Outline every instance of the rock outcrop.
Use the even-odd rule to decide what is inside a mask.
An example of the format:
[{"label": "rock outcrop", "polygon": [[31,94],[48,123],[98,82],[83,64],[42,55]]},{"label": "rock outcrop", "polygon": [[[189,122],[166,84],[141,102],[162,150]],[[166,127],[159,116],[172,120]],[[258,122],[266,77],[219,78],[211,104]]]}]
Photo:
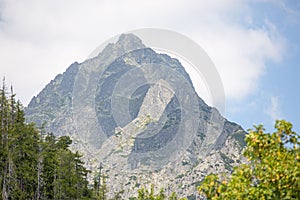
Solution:
[{"label": "rock outcrop", "polygon": [[139,38],[131,34],[123,34],[116,43],[107,45],[99,55],[82,63],[73,63],[64,73],[57,76],[35,97],[31,101],[25,110],[27,122],[35,122],[39,126],[44,126],[46,130],[60,136],[65,135],[70,135],[74,143],[72,148],[83,153],[86,164],[90,169],[97,169],[100,163],[103,168],[102,172],[107,176],[107,184],[110,196],[119,191],[124,190],[124,199],[135,195],[137,190],[152,183],[158,188],[165,188],[167,193],[175,190],[179,195],[195,199],[197,194],[196,187],[204,176],[212,172],[216,173],[221,172],[229,173],[233,167],[242,161],[241,154],[245,133],[241,126],[227,120],[219,113],[217,109],[209,106],[198,96],[188,75],[179,61],[165,54],[159,54],[144,45]]}]

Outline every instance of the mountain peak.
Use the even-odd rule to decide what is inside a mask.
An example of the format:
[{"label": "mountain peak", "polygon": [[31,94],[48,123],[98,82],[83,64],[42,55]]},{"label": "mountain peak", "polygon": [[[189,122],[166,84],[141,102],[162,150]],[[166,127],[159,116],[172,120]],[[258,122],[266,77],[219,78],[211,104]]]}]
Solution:
[{"label": "mountain peak", "polygon": [[133,34],[131,33],[127,34],[121,34],[116,44],[119,45],[120,45],[127,49],[127,48],[131,49],[133,47],[139,47],[143,48],[147,47],[142,43],[142,40]]},{"label": "mountain peak", "polygon": [[117,56],[121,56],[123,54],[134,50],[146,48],[146,47],[142,42],[142,40],[133,34],[129,33],[130,34],[121,34],[118,39],[116,43],[110,43],[104,48],[102,52],[99,52],[98,56],[99,55],[104,55],[105,57],[109,57],[115,53]]},{"label": "mountain peak", "polygon": [[[196,93],[188,75],[181,63],[165,54],[159,54],[144,45],[141,39],[132,34],[122,34],[115,43],[110,43],[97,56],[80,63],[76,63],[70,66],[67,71],[50,82],[25,110],[27,122],[34,122],[39,126],[45,124],[45,130],[60,135],[70,135],[74,142],[73,149],[83,153],[86,165],[92,170],[101,162],[108,178],[107,185],[109,192],[108,196],[113,197],[114,193],[123,190],[127,192],[124,200],[135,194],[137,190],[149,183],[157,183],[157,187],[168,188],[167,192],[175,191],[182,196],[194,195],[195,180],[200,180],[207,174],[214,172],[230,172],[233,166],[241,162],[241,147],[238,142],[243,140],[245,134],[241,127],[236,124],[227,121],[217,110],[206,105]],[[175,183],[183,183],[179,189]]]}]

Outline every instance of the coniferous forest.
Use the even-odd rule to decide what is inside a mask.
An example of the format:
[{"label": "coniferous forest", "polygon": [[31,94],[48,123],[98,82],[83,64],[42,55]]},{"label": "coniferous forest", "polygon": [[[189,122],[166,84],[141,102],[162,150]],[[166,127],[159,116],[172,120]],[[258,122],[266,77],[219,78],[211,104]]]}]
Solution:
[{"label": "coniferous forest", "polygon": [[[0,190],[1,192],[0,199],[6,200],[10,199],[27,200],[54,199],[94,199],[105,200],[107,191],[105,177],[98,172],[94,178],[93,183],[89,183],[88,178],[90,171],[85,168],[84,163],[81,159],[82,155],[78,152],[73,153],[70,149],[72,141],[69,136],[56,137],[53,133],[45,133],[42,127],[36,127],[34,123],[26,123],[22,104],[15,98],[12,87],[9,92],[4,81],[0,90],[0,137],[1,141],[0,146]],[[162,189],[158,194],[154,194],[153,187],[149,190],[143,188],[139,190],[136,197],[130,199],[163,199],[167,198]],[[114,199],[121,199],[122,192],[115,194]],[[179,199],[174,192],[168,199]]]},{"label": "coniferous forest", "polygon": [[87,176],[88,172],[84,166],[79,152],[72,152],[69,148],[72,142],[69,136],[56,137],[51,133],[45,133],[33,124],[26,123],[22,106],[20,102],[16,100],[12,89],[8,92],[4,82],[0,92],[0,136],[1,140],[0,157],[0,181],[1,199],[82,199],[91,197],[91,191],[88,187]]},{"label": "coniferous forest", "polygon": [[[90,171],[85,168],[84,163],[81,159],[82,155],[78,152],[71,152],[70,147],[72,141],[69,136],[56,137],[53,133],[46,133],[42,128],[37,128],[35,124],[26,122],[22,105],[16,99],[12,88],[8,91],[4,80],[0,91],[0,171],[0,199],[6,200],[11,199],[29,200],[52,199],[94,199],[107,200],[106,177],[99,172],[95,175],[93,183],[89,183],[88,178]],[[243,164],[233,170],[231,176],[221,180],[214,174],[207,176],[201,183],[198,190],[202,197],[210,199],[299,199],[300,173],[300,135],[292,130],[292,124],[283,120],[277,120],[275,126],[277,131],[271,134],[265,133],[262,125],[256,127],[256,130],[249,130],[250,133],[246,136],[246,146],[244,150],[244,155],[248,160],[248,164]],[[177,194],[173,193],[168,198],[164,193],[163,189],[155,193],[153,184],[149,190],[144,188],[139,189],[136,196],[128,199],[137,200],[178,200]],[[111,199],[121,199],[124,191],[120,191]]]}]

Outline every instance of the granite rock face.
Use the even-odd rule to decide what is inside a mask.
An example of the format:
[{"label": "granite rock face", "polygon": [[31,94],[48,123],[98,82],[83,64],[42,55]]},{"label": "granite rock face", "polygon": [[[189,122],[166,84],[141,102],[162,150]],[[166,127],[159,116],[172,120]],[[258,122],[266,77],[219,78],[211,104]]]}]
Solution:
[{"label": "granite rock face", "polygon": [[34,122],[39,126],[44,126],[46,130],[59,136],[68,134],[73,140],[73,149],[82,152],[87,166],[91,169],[96,169],[101,162],[103,169],[103,173],[108,176],[107,183],[110,196],[119,191],[124,190],[123,197],[127,198],[136,194],[138,189],[142,187],[148,187],[152,182],[158,188],[165,188],[167,193],[175,191],[180,195],[195,199],[197,195],[196,187],[204,176],[212,172],[230,172],[234,166],[242,162],[241,153],[245,131],[238,125],[225,119],[216,109],[207,105],[197,94],[187,73],[179,61],[165,54],[159,54],[144,45],[139,38],[131,34],[123,34],[115,44],[109,44],[97,56],[82,63],[73,63],[64,73],[57,76],[35,97],[31,101],[25,111],[27,122]]}]

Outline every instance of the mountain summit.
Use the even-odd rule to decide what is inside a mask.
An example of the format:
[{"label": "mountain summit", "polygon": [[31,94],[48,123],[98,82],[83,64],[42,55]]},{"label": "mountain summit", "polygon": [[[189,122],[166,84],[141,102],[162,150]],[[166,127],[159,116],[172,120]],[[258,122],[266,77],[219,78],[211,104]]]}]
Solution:
[{"label": "mountain summit", "polygon": [[122,34],[116,43],[109,44],[95,57],[80,63],[75,62],[64,73],[57,76],[35,97],[31,101],[25,111],[27,121],[36,123],[40,126],[44,125],[46,130],[58,135],[70,135],[74,142],[73,149],[78,150],[83,153],[86,165],[92,169],[96,169],[100,162],[107,177],[107,184],[110,196],[119,191],[124,190],[124,199],[136,194],[136,190],[152,183],[159,188],[165,188],[167,192],[175,191],[182,196],[187,196],[191,199],[196,198],[196,192],[195,187],[206,174],[213,172],[230,172],[233,166],[241,162],[241,151],[245,134],[244,130],[238,125],[223,118],[216,108],[208,106],[196,93],[191,80],[184,68],[178,60],[165,54],[159,54],[150,48],[146,47],[138,37],[132,34]]}]

